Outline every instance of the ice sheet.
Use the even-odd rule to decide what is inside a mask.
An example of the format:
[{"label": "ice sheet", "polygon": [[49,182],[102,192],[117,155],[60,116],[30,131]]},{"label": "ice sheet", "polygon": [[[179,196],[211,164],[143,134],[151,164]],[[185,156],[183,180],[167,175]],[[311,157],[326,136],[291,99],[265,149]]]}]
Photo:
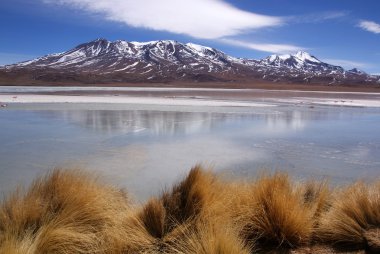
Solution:
[{"label": "ice sheet", "polygon": [[167,98],[153,97],[146,97],[106,96],[77,96],[55,95],[49,95],[15,94],[9,94],[5,95],[0,94],[0,102],[3,103],[114,103],[135,104],[162,105],[185,106],[200,106],[223,107],[223,106],[230,107],[265,107],[276,106],[271,104],[251,102],[216,100],[190,99]]}]

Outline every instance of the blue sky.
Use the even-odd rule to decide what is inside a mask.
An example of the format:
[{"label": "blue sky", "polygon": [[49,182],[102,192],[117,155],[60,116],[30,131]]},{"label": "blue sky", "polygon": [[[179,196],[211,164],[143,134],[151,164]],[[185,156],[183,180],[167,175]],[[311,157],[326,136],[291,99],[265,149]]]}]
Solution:
[{"label": "blue sky", "polygon": [[183,42],[192,42],[217,48],[233,56],[251,58],[262,58],[274,53],[281,54],[304,50],[327,62],[348,68],[357,67],[370,73],[380,73],[380,1],[374,0],[316,0],[312,1],[296,0],[133,0],[0,0],[0,64],[8,64],[29,59],[51,53],[60,52],[70,49],[81,43],[100,38],[112,40],[143,41],[171,39]]}]

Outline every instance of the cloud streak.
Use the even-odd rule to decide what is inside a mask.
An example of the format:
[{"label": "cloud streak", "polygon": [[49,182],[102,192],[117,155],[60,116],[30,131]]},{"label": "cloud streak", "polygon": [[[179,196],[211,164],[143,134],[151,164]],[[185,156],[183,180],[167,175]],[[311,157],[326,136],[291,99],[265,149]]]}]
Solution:
[{"label": "cloud streak", "polygon": [[262,15],[242,10],[231,5],[222,0],[150,0],[96,0],[43,0],[45,3],[60,4],[84,11],[88,13],[100,15],[109,20],[123,23],[129,26],[188,35],[196,38],[209,39],[214,39],[241,34],[241,33],[267,27],[279,26],[285,23],[284,19],[280,17]]},{"label": "cloud streak", "polygon": [[8,53],[0,52],[0,66],[2,66],[15,63],[24,61],[36,58],[38,56],[32,55],[20,54]]},{"label": "cloud streak", "polygon": [[324,59],[324,61],[330,64],[332,64],[344,67],[345,69],[358,68],[367,68],[372,66],[370,64],[356,61],[340,59]]},{"label": "cloud streak", "polygon": [[291,16],[286,19],[290,23],[298,24],[299,23],[319,23],[324,22],[329,20],[340,19],[345,17],[349,15],[351,13],[348,11],[327,11],[323,12],[319,12],[302,15],[295,16]]},{"label": "cloud streak", "polygon": [[292,53],[302,50],[305,50],[305,48],[299,46],[286,44],[280,44],[260,43],[249,42],[233,39],[225,39],[220,39],[221,43],[225,43],[230,45],[242,47],[259,51],[281,54]]},{"label": "cloud streak", "polygon": [[380,24],[377,23],[372,21],[365,20],[361,20],[358,25],[361,28],[369,32],[371,32],[376,34],[380,34]]},{"label": "cloud streak", "polygon": [[270,27],[276,27],[287,24],[308,23],[314,23],[323,22],[327,20],[338,19],[348,15],[349,11],[329,11],[296,16],[282,17],[263,15],[239,9],[223,0],[143,0],[136,1],[132,0],[40,0],[46,3],[63,5],[85,13],[98,16],[103,19],[121,23],[132,27],[149,29],[159,31],[164,31],[179,34],[187,35],[195,38],[216,40],[223,43],[253,50],[279,54],[291,53],[306,49],[297,45],[285,44],[249,42],[239,39],[238,35]]}]

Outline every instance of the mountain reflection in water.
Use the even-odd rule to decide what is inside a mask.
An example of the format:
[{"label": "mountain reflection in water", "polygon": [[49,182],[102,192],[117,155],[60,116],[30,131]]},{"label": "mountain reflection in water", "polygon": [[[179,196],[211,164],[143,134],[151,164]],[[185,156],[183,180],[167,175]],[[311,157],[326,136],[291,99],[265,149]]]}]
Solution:
[{"label": "mountain reflection in water", "polygon": [[335,182],[344,182],[356,178],[370,178],[378,174],[380,163],[380,137],[377,133],[380,122],[380,114],[379,110],[329,107],[319,107],[313,108],[288,106],[262,110],[254,108],[250,109],[231,109],[227,108],[217,111],[204,108],[195,112],[190,110],[131,110],[93,109],[85,106],[73,109],[71,105],[63,105],[54,110],[28,109],[6,109],[0,111],[0,121],[2,128],[0,135],[0,192],[8,191],[21,182],[28,183],[38,173],[42,173],[56,166],[80,166],[100,173],[111,181],[130,190],[140,199],[144,199],[175,181],[197,163],[203,163],[214,166],[215,170],[223,171],[236,177],[250,177],[263,169],[286,170],[298,177],[329,177]]},{"label": "mountain reflection in water", "polygon": [[313,112],[301,110],[287,111],[282,112],[278,111],[266,113],[267,114],[253,112],[235,113],[195,112],[155,111],[146,111],[134,110],[130,111],[120,110],[71,110],[67,111],[40,111],[37,113],[44,117],[61,119],[70,124],[76,125],[91,131],[103,133],[111,133],[120,132],[133,134],[144,130],[154,135],[165,135],[188,134],[199,132],[212,131],[213,129],[225,124],[238,123],[243,121],[262,120],[268,129],[281,131],[288,130],[296,130],[304,128],[308,121],[326,120],[339,117],[339,114],[333,113],[326,111],[319,111]]}]

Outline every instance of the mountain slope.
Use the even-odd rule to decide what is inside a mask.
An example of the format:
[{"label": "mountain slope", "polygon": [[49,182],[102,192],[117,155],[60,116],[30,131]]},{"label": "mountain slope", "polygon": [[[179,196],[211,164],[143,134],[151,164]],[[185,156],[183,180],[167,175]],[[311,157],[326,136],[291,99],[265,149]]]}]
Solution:
[{"label": "mountain slope", "polygon": [[347,71],[340,67],[325,63],[305,52],[299,52],[293,55],[273,55],[260,60],[236,58],[228,55],[216,49],[191,43],[185,44],[170,40],[145,42],[129,42],[120,40],[112,42],[104,39],[97,40],[82,44],[66,52],[49,55],[29,61],[6,66],[0,69],[0,77],[17,78],[24,77],[25,80],[39,80],[51,82],[59,81],[64,82],[98,83],[121,82],[159,82],[182,81],[190,82],[207,81],[261,81],[295,83],[337,84],[377,84],[379,77],[372,76],[356,69]]}]

